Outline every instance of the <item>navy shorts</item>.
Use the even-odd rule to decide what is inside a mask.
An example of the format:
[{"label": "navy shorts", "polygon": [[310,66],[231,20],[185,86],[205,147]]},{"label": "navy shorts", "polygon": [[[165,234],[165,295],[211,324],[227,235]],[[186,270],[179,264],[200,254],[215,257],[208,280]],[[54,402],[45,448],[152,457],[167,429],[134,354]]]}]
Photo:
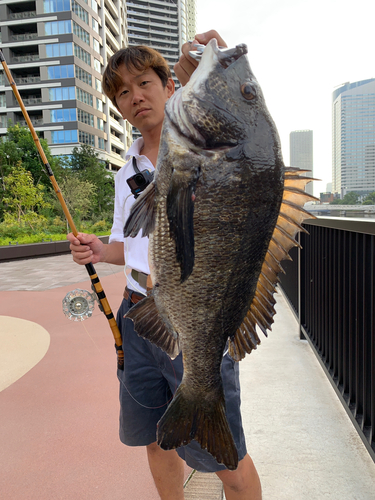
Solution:
[{"label": "navy shorts", "polygon": [[[120,441],[129,446],[146,446],[156,441],[157,423],[165,412],[182,378],[183,368],[181,352],[177,359],[171,360],[168,355],[145,339],[141,338],[135,333],[132,320],[122,318],[132,305],[130,299],[123,301],[117,315],[117,322],[122,335],[124,354],[124,371],[117,370],[120,384]],[[246,454],[246,446],[240,411],[240,399],[239,366],[228,354],[223,357],[222,374],[226,405],[226,413],[238,452],[239,460],[243,459]],[[177,449],[178,454],[192,468],[202,472],[214,472],[226,469],[224,465],[218,464],[214,458],[194,440],[190,444]]]}]

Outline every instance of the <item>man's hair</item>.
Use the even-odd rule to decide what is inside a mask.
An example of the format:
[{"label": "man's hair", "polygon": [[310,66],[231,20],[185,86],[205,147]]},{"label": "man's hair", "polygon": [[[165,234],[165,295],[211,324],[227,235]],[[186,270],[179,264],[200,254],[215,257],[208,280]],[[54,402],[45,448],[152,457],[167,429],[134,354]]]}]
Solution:
[{"label": "man's hair", "polygon": [[172,77],[170,69],[166,60],[162,57],[160,53],[150,47],[144,46],[132,46],[117,51],[109,60],[106,68],[103,74],[102,83],[102,87],[104,92],[116,107],[118,107],[116,102],[115,95],[123,83],[120,73],[121,66],[124,65],[131,73],[135,70],[142,71],[146,71],[150,68],[154,70],[161,80],[164,89],[168,83],[168,79]]}]

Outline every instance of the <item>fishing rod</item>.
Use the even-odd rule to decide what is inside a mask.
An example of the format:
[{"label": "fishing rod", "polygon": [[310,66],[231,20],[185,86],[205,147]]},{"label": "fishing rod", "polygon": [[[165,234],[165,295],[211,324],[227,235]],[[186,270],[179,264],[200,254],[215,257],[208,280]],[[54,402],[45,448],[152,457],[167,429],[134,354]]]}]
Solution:
[{"label": "fishing rod", "polygon": [[[0,60],[8,80],[26,121],[44,166],[53,186],[71,230],[73,234],[77,237],[78,233],[72,218],[45,154],[23,102],[6,62],[2,51],[0,48]],[[97,296],[101,309],[107,318],[115,340],[115,345],[117,353],[117,363],[120,370],[124,370],[124,355],[121,334],[99,279],[92,263],[84,265],[90,277],[93,289]],[[76,312],[79,314],[80,310],[87,302],[87,298],[83,297],[79,300],[75,297]]]}]

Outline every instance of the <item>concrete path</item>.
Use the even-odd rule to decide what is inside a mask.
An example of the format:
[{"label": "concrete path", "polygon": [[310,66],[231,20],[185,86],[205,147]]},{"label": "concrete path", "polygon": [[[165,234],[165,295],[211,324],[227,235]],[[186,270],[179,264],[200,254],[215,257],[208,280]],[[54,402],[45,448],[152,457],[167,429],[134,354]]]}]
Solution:
[{"label": "concrete path", "polygon": [[[157,500],[157,494],[150,475],[144,450],[122,446],[118,438],[118,387],[115,370],[116,362],[112,335],[104,315],[96,308],[93,318],[83,322],[70,322],[62,313],[61,302],[67,292],[77,287],[89,290],[86,270],[74,264],[69,255],[0,264],[0,390],[0,497],[9,500],[25,498],[29,500]],[[241,362],[242,412],[249,452],[258,468],[262,483],[264,500],[375,500],[375,466],[331,387],[307,342],[299,340],[296,322],[282,295],[278,294],[277,313],[273,330],[258,349]],[[118,307],[124,286],[123,268],[101,264],[95,266],[113,311]],[[221,493],[212,475],[196,475],[186,486],[186,500],[220,500]]]}]

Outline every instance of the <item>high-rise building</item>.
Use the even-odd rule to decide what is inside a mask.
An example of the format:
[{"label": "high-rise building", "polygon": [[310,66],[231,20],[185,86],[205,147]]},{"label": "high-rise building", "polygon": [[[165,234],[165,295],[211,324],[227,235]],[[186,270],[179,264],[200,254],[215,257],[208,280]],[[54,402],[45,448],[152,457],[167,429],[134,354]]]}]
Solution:
[{"label": "high-rise building", "polygon": [[375,191],[375,78],[350,83],[346,83],[334,91],[332,97],[333,102],[332,115],[333,126],[332,131],[332,159],[333,167],[332,171],[333,181],[332,191],[341,195],[353,191],[361,195]]},{"label": "high-rise building", "polygon": [[[84,143],[93,146],[103,160],[107,161],[111,170],[118,170],[124,163],[124,154],[132,140],[130,124],[123,120],[120,113],[102,93],[101,84],[101,75],[109,57],[117,50],[126,44],[126,0],[2,0],[0,6],[0,46],[35,129],[47,140],[53,155],[69,155],[74,147]],[[25,125],[23,116],[4,73],[0,70],[0,135],[5,135],[8,120]]]},{"label": "high-rise building", "polygon": [[146,45],[159,51],[168,62],[172,71],[175,82],[179,85],[178,81],[175,77],[173,67],[177,62],[179,58],[181,46],[190,39],[193,39],[196,31],[196,0],[127,0],[127,20],[129,45]]},{"label": "high-rise building", "polygon": [[[309,177],[313,177],[313,130],[300,130],[290,132],[290,167],[297,167],[303,170],[307,170],[310,171],[304,175]],[[313,193],[313,182],[311,182],[306,185],[305,191],[312,195]]]}]

